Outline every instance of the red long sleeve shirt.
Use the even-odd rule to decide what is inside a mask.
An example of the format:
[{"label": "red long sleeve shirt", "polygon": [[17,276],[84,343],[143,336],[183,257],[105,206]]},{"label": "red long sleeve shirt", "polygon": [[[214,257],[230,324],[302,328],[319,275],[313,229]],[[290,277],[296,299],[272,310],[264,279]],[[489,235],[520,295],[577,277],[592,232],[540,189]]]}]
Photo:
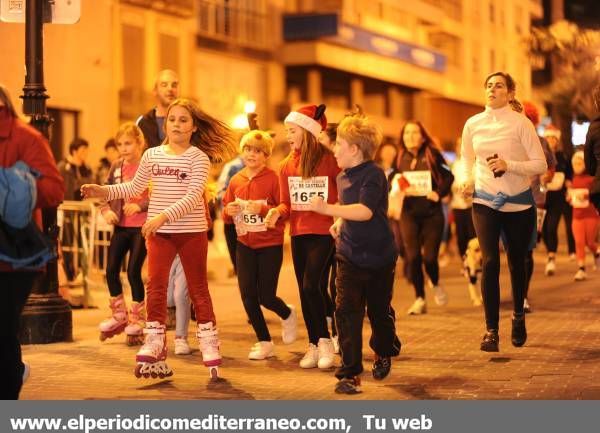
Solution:
[{"label": "red long sleeve shirt", "polygon": [[[292,210],[292,200],[307,202],[312,192],[320,195],[318,190],[310,191],[306,190],[300,191],[295,189],[290,196],[290,188],[294,188],[290,180],[290,176],[298,181],[301,177],[299,164],[300,152],[292,152],[280,164],[279,184],[280,186],[281,202],[277,208],[282,218],[290,218],[290,235],[318,234],[325,235],[329,234],[329,229],[333,222],[332,217],[305,210]],[[322,158],[316,170],[315,178],[327,178],[327,203],[334,204],[338,202],[336,178],[340,170],[332,153],[326,152]]]},{"label": "red long sleeve shirt", "polygon": [[[270,209],[275,207],[279,204],[280,196],[278,175],[272,170],[266,167],[253,177],[249,176],[247,167],[245,168],[232,177],[223,199],[224,209],[231,202],[238,198],[244,200],[265,200],[266,204],[262,206],[259,216],[264,219]],[[253,249],[279,245],[283,245],[283,237],[285,224],[284,218],[280,218],[277,222],[275,228],[254,232],[250,231],[243,235],[237,237],[238,241]],[[224,223],[233,223],[232,217],[228,215],[225,210],[224,215]]]},{"label": "red long sleeve shirt", "polygon": [[[42,227],[40,208],[53,207],[58,206],[63,200],[65,188],[63,180],[57,169],[55,161],[47,141],[37,130],[18,119],[11,117],[7,112],[6,108],[0,106],[0,163],[2,167],[9,167],[19,160],[23,161],[42,175],[36,180],[37,194],[36,208],[33,215],[34,220]],[[13,268],[9,265],[0,261],[0,271],[7,271]]]}]

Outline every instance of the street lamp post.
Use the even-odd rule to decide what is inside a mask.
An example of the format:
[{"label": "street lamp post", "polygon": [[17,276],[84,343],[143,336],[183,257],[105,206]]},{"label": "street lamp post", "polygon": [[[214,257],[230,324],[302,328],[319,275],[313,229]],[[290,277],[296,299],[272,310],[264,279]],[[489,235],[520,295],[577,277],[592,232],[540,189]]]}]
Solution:
[{"label": "street lamp post", "polygon": [[[41,273],[35,282],[30,296],[23,311],[20,338],[22,344],[39,344],[66,341],[72,341],[72,313],[69,304],[58,295],[58,268],[57,259],[48,262],[45,273]],[[43,26],[44,8],[51,6],[48,0],[26,0],[26,24],[25,29],[26,48],[25,56],[26,70],[25,85],[23,89],[23,112],[31,117],[31,124],[48,139],[49,133],[49,126],[51,121],[46,109],[46,100],[48,96],[44,85],[43,68]],[[56,249],[57,243],[58,228],[56,224],[56,208],[42,209],[44,231],[50,236]]]}]

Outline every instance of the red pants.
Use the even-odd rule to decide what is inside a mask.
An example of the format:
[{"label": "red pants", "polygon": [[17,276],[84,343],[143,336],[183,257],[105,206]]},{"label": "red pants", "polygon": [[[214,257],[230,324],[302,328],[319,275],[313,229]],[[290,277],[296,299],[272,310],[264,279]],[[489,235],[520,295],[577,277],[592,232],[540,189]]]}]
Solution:
[{"label": "red pants", "polygon": [[575,218],[574,216],[572,223],[572,231],[574,236],[576,247],[576,255],[578,261],[585,261],[585,249],[586,245],[594,254],[597,250],[596,238],[598,233],[598,217],[594,216],[595,217]]},{"label": "red pants", "polygon": [[216,322],[207,281],[207,252],[208,244],[206,232],[172,234],[158,233],[147,239],[148,261],[149,280],[146,297],[147,321],[157,321],[165,325],[167,317],[167,289],[171,266],[176,254],[179,254],[188,286],[188,292],[195,310],[197,323]]}]

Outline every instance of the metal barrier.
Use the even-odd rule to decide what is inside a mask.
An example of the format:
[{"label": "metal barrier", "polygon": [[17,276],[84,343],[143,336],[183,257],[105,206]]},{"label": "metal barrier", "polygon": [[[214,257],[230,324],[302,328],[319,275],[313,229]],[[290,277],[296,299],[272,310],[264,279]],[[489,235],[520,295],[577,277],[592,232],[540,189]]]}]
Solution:
[{"label": "metal barrier", "polygon": [[68,284],[69,288],[83,288],[82,305],[85,309],[90,306],[89,275],[91,270],[98,262],[97,258],[99,253],[106,254],[103,250],[107,249],[110,238],[108,234],[100,240],[97,227],[106,228],[98,223],[98,219],[102,218],[98,209],[98,202],[90,200],[82,201],[65,201],[58,207],[57,222],[60,228],[59,237],[63,265],[67,276],[69,280]]}]

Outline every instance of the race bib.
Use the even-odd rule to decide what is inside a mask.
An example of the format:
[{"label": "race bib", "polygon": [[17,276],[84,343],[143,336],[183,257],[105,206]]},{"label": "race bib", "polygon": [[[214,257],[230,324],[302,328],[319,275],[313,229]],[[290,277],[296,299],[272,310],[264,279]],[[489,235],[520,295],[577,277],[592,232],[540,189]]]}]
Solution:
[{"label": "race bib", "polygon": [[[242,214],[242,220],[245,227],[245,232],[261,232],[268,231],[263,217],[260,215],[248,212],[246,208],[247,201],[241,201],[245,203],[244,204]],[[264,205],[267,205],[267,200],[254,200],[259,202]]]},{"label": "race bib", "polygon": [[409,186],[411,189],[411,195],[421,196],[425,196],[432,191],[432,184],[431,173],[426,170],[420,170],[416,171],[406,171],[402,173],[402,175],[410,185]]},{"label": "race bib", "polygon": [[328,176],[317,176],[306,179],[296,176],[290,176],[288,179],[288,184],[290,196],[291,208],[292,210],[301,211],[305,211],[309,210],[309,203],[312,198],[316,196],[321,197],[326,203],[328,199]]},{"label": "race bib", "polygon": [[[242,236],[250,232],[261,232],[268,231],[263,217],[257,214],[251,213],[247,210],[248,200],[236,199],[237,203],[239,203],[243,211],[237,216],[233,218],[238,236]],[[264,205],[268,204],[266,199],[264,200],[255,200]]]},{"label": "race bib", "polygon": [[571,202],[572,208],[587,208],[589,205],[589,199],[587,198],[582,199],[579,197],[586,197],[590,194],[587,188],[574,188],[570,190]]}]

